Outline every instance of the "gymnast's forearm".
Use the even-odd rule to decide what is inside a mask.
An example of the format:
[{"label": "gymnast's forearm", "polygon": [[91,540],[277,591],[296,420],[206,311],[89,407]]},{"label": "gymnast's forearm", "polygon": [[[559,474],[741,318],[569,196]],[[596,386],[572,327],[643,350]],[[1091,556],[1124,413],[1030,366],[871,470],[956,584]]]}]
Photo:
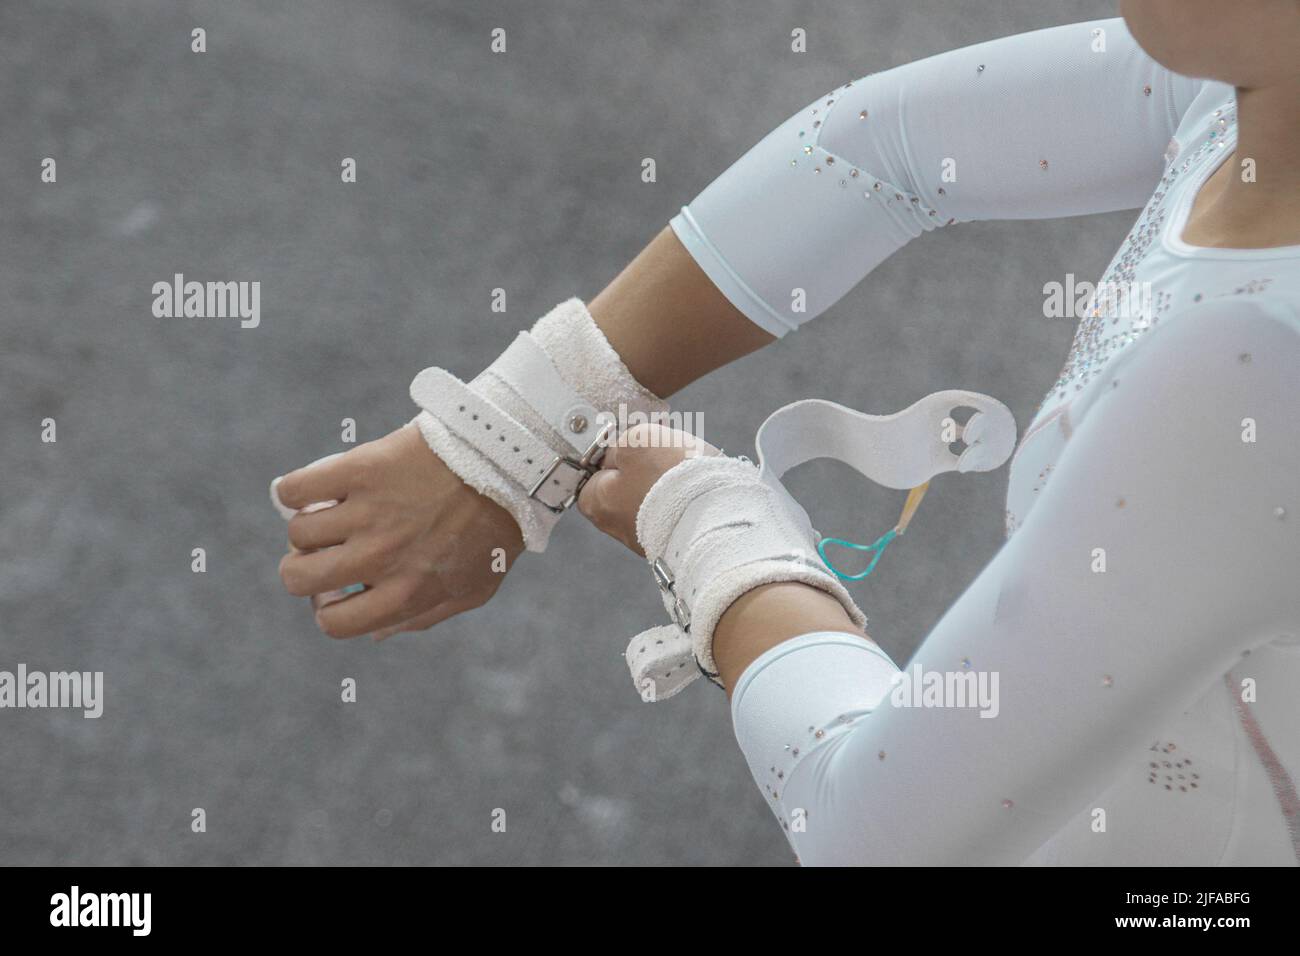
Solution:
[{"label": "gymnast's forearm", "polygon": [[[781,123],[698,195],[589,306],[597,324],[641,385],[662,396],[818,317],[910,239],[952,223],[972,220],[1046,218],[1128,208],[1144,203],[1178,114],[1194,97],[1198,82],[1169,73],[1143,53],[1119,20],[1101,20],[1008,37],[864,76],[819,97]],[[1105,163],[1078,147],[1080,128],[1104,132],[1108,147]],[[1096,32],[1108,33],[1111,54],[1097,57],[1091,43]],[[984,64],[997,61],[999,81],[981,80]],[[1016,108],[1007,111],[1008,90],[1014,90]],[[1004,122],[989,124],[987,115],[1000,115]]]},{"label": "gymnast's forearm", "polygon": [[720,618],[713,635],[713,651],[722,684],[730,697],[745,669],[767,650],[801,635],[817,632],[837,632],[865,636],[862,631],[850,618],[838,600],[821,590],[799,582],[778,582],[757,587],[738,598]]},{"label": "gymnast's forearm", "polygon": [[589,304],[589,311],[602,332],[639,383],[660,397],[668,396],[711,371],[774,341],[775,337],[751,321],[729,301],[689,255],[669,226],[664,228]]}]

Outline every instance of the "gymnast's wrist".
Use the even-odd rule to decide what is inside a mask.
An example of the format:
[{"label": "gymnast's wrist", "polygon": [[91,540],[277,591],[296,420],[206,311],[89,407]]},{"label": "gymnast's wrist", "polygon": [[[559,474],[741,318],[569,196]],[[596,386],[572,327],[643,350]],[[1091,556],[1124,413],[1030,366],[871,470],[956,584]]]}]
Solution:
[{"label": "gymnast's wrist", "polygon": [[426,442],[464,482],[508,511],[518,524],[528,550],[543,551],[555,524],[572,506],[585,483],[598,468],[605,447],[616,437],[620,425],[638,415],[666,411],[667,405],[635,381],[579,299],[573,298],[556,306],[527,332],[521,332],[501,356],[468,384],[441,368],[424,369],[411,385],[411,396],[423,410],[414,420]]}]

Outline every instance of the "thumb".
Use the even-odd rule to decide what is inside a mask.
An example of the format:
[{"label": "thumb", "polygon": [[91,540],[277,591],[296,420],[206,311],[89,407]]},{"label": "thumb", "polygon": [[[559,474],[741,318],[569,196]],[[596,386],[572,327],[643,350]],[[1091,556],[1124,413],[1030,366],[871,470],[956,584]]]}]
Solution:
[{"label": "thumb", "polygon": [[616,468],[601,468],[584,485],[579,495],[577,504],[579,511],[601,530],[609,530],[601,523],[612,515],[612,504],[617,498],[618,490],[622,482],[622,475]]},{"label": "thumb", "polygon": [[599,530],[625,545],[636,554],[645,556],[636,536],[635,525],[636,508],[634,503],[629,508],[629,501],[634,498],[635,484],[627,475],[617,469],[607,470],[602,469],[586,482],[579,496],[578,508]]}]

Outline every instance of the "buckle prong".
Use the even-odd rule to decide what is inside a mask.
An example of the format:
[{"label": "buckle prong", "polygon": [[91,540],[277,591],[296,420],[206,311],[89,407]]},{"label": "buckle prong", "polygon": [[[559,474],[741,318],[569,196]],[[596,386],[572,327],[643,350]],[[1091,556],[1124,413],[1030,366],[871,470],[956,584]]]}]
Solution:
[{"label": "buckle prong", "polygon": [[[579,459],[566,455],[557,455],[528,493],[528,497],[533,498],[553,513],[562,514],[572,507],[586,483],[599,469],[606,449],[605,443],[616,424],[608,421],[601,429]],[[539,498],[537,494],[562,464],[579,473],[573,491],[564,501],[557,505],[552,504]]]}]

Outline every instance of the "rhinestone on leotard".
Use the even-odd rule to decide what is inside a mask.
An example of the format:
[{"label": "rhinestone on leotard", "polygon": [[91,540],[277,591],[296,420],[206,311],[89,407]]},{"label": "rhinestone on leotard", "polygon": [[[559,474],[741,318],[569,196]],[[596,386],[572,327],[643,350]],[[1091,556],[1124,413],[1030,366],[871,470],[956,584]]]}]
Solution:
[{"label": "rhinestone on leotard", "polygon": [[[1129,290],[1140,289],[1137,279],[1138,270],[1160,235],[1168,215],[1167,203],[1173,184],[1210,150],[1223,141],[1225,132],[1203,140],[1198,148],[1181,157],[1183,161],[1173,165],[1178,156],[1176,141],[1171,140],[1166,155],[1169,165],[1146,206],[1097,285],[1099,292],[1077,326],[1069,354],[1058,378],[1039,410],[1051,399],[1063,400],[1073,391],[1078,392],[1098,375],[1116,353],[1136,341],[1157,324],[1160,315],[1176,306],[1173,296],[1157,290],[1149,303],[1134,299]],[[1234,122],[1234,110],[1230,107],[1216,111],[1225,130]],[[1249,294],[1262,287],[1262,281],[1223,294]],[[1199,303],[1204,296],[1197,292],[1190,300]],[[1122,318],[1130,319],[1126,328],[1120,324]]]}]

